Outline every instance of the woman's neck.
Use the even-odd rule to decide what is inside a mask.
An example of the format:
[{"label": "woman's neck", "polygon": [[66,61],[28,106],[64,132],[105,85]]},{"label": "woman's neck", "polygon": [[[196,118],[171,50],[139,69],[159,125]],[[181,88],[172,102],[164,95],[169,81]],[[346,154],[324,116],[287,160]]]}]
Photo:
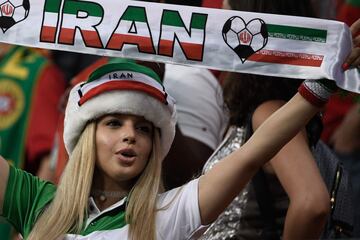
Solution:
[{"label": "woman's neck", "polygon": [[114,191],[106,191],[98,189],[92,189],[91,191],[91,195],[100,211],[101,211],[109,207],[122,199],[128,195],[128,192]]},{"label": "woman's neck", "polygon": [[90,195],[93,197],[97,206],[101,211],[109,207],[122,199],[127,196],[130,191],[132,187],[132,183],[128,182],[117,182],[112,179],[104,174],[99,172],[98,170],[95,170],[93,182]]}]

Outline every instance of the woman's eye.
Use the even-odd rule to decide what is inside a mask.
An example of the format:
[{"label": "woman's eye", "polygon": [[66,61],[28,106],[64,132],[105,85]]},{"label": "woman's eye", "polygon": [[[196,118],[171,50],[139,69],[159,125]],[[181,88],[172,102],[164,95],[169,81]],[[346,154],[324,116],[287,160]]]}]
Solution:
[{"label": "woman's eye", "polygon": [[121,121],[117,119],[111,119],[107,121],[106,124],[108,126],[112,127],[116,127],[121,126]]},{"label": "woman's eye", "polygon": [[137,129],[145,133],[151,133],[152,131],[152,127],[150,126],[144,125],[146,126],[138,126]]}]

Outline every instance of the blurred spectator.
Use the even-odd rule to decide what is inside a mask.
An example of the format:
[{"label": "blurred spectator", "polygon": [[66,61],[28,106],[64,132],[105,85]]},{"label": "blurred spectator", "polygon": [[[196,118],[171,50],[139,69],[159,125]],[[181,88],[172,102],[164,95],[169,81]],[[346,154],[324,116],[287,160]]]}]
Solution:
[{"label": "blurred spectator", "polygon": [[[4,44],[0,44],[1,51],[0,72],[0,154],[12,164],[22,168],[45,179],[47,179],[52,176],[48,170],[49,160],[49,156],[52,146],[59,113],[58,108],[59,100],[65,89],[66,84],[62,74],[57,67],[49,61],[47,57],[43,55],[44,51],[37,50],[23,47]],[[9,227],[4,224],[0,224],[0,233],[1,239],[9,239]]]},{"label": "blurred spectator", "polygon": [[[355,217],[353,237],[360,238],[360,232],[360,159],[360,104],[355,102],[355,98],[360,98],[360,96],[352,93],[344,94],[333,94],[324,111],[324,115],[323,119],[324,129],[322,136],[323,140],[333,147],[333,148],[340,158],[344,166],[349,172],[352,181],[354,197],[353,201]],[[337,20],[343,21],[350,26],[351,25],[360,18],[360,0],[345,0],[343,3],[338,5],[338,9]],[[360,29],[359,25],[358,30]]]},{"label": "blurred spectator", "polygon": [[[324,228],[329,210],[330,198],[325,184],[321,176],[315,160],[328,160],[321,154],[325,144],[317,144],[321,130],[321,120],[316,116],[310,123],[282,148],[270,162],[262,167],[252,180],[209,228],[201,239],[314,239],[319,238]],[[224,157],[239,148],[250,135],[274,112],[287,101],[296,91],[302,80],[291,79],[247,74],[230,73],[224,84],[224,98],[230,113],[229,129],[223,142],[207,162],[204,168],[204,172],[208,171]],[[256,12],[299,16],[314,17],[310,2],[305,0],[300,1],[238,0],[225,0],[223,6],[227,9]]]},{"label": "blurred spectator", "polygon": [[222,90],[218,80],[211,71],[205,69],[167,64],[164,79],[164,85],[168,92],[176,101],[177,112],[178,116],[177,127],[177,131],[174,142],[170,151],[163,164],[164,185],[168,189],[180,186],[184,184],[200,173],[204,164],[221,141],[227,124],[227,115],[224,110],[222,94]]},{"label": "blurred spectator", "polygon": [[52,51],[51,55],[54,62],[57,66],[61,69],[65,76],[65,79],[69,82],[73,77],[79,73],[88,66],[100,58],[102,57],[100,56],[88,54],[84,54],[72,52],[58,51]]},{"label": "blurred spectator", "polygon": [[325,19],[332,19],[332,20],[336,19],[336,10],[337,0],[320,0],[322,1],[316,0],[312,0],[313,10],[314,8],[317,17]]}]

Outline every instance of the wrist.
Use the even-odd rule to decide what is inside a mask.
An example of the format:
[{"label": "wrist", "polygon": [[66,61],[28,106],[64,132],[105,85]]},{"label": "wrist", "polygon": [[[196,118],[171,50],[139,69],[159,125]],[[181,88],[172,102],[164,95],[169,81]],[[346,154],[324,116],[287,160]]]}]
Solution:
[{"label": "wrist", "polygon": [[298,91],[302,97],[303,97],[309,102],[315,106],[320,108],[324,106],[327,102],[332,94],[333,93],[337,90],[337,87],[334,81],[323,79],[319,79],[321,80],[305,80],[301,85],[298,90]]}]

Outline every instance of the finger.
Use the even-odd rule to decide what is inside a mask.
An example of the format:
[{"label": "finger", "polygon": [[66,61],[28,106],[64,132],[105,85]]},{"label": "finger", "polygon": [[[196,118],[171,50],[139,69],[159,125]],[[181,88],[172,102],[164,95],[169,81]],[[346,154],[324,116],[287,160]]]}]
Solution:
[{"label": "finger", "polygon": [[350,65],[354,67],[359,67],[360,65],[360,58],[356,58],[355,61]]},{"label": "finger", "polygon": [[356,48],[357,47],[360,45],[360,35],[359,35],[353,38],[353,44]]},{"label": "finger", "polygon": [[358,20],[353,23],[350,27],[350,31],[351,31],[353,37],[357,35],[357,34],[360,30],[360,17]]},{"label": "finger", "polygon": [[[359,65],[360,55],[360,48],[358,47],[357,47],[353,49],[351,53],[346,60],[343,66],[343,68],[349,68],[351,66],[357,67]],[[343,69],[346,70],[348,69]]]}]

